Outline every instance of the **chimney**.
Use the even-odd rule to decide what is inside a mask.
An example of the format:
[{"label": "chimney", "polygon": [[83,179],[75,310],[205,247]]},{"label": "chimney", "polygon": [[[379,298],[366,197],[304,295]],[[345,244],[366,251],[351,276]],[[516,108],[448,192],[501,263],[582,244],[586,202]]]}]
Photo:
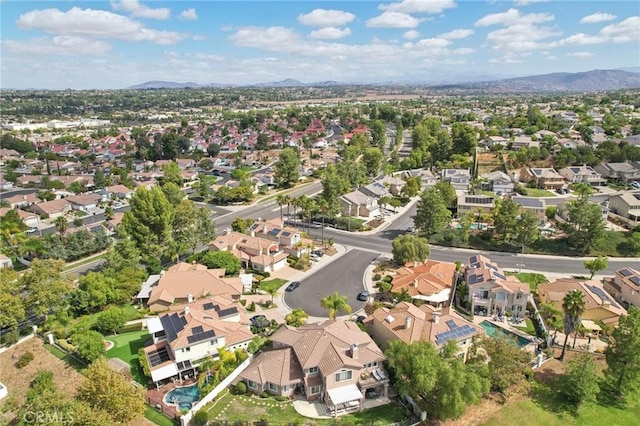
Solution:
[{"label": "chimney", "polygon": [[193,295],[191,294],[189,294],[187,295],[188,303],[192,303],[194,300]]},{"label": "chimney", "polygon": [[250,231],[250,235],[251,237],[255,237],[255,231],[251,230],[253,231]]},{"label": "chimney", "polygon": [[439,312],[433,312],[432,315],[432,319],[434,324],[438,324],[440,319],[441,312],[437,311]]},{"label": "chimney", "polygon": [[412,317],[408,316],[405,319],[405,329],[410,329],[412,324]]},{"label": "chimney", "polygon": [[358,345],[356,344],[352,344],[351,347],[351,355],[352,359],[358,359],[359,353]]},{"label": "chimney", "polygon": [[184,306],[184,314],[185,316],[190,313],[190,309],[187,305],[185,308]]},{"label": "chimney", "polygon": [[413,286],[417,288],[418,286],[418,280],[417,278],[413,280]]},{"label": "chimney", "polygon": [[267,234],[268,230],[268,225],[266,224],[263,225],[263,231],[261,231],[265,234]]},{"label": "chimney", "polygon": [[610,309],[611,307],[611,302],[607,300],[605,300],[604,302],[603,300],[602,307],[606,309]]},{"label": "chimney", "polygon": [[413,261],[413,267],[417,267],[418,266],[418,262],[417,261]]}]

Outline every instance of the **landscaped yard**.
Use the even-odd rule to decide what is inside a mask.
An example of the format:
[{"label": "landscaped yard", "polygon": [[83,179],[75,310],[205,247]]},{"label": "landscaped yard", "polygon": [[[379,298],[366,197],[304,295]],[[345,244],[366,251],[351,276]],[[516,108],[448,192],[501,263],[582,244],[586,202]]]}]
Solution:
[{"label": "landscaped yard", "polygon": [[537,336],[536,331],[531,320],[529,318],[525,318],[526,327],[522,327],[514,325],[514,327],[515,327],[524,332],[533,336]]},{"label": "landscaped yard", "polygon": [[[119,306],[119,308],[123,310],[125,315],[125,321],[129,321],[142,318],[142,314],[133,306],[129,304]],[[98,312],[87,316],[88,320],[87,326],[93,326],[101,312]]]},{"label": "landscaped yard", "polygon": [[526,196],[533,197],[554,197],[557,195],[556,194],[550,191],[542,189],[536,188],[527,188],[529,187],[525,188],[526,194]]},{"label": "landscaped yard", "polygon": [[[270,398],[264,399],[241,395],[234,395],[229,392],[218,400],[208,411],[208,418],[213,421],[225,421],[229,422],[244,421],[255,421],[265,418],[271,424],[301,424],[316,425],[335,424],[334,420],[311,419],[299,415],[295,410],[291,402],[279,402]],[[407,415],[402,407],[393,403],[339,418],[341,424],[389,425],[407,419]]]},{"label": "landscaped yard", "polygon": [[145,412],[145,418],[152,422],[156,425],[161,426],[174,426],[178,424],[160,412],[156,409],[152,407],[147,405]]},{"label": "landscaped yard", "polygon": [[548,282],[547,278],[543,274],[537,273],[524,273],[506,272],[507,276],[508,275],[516,276],[520,281],[524,283],[528,283],[532,291],[537,290],[537,286],[540,284],[546,283]]},{"label": "landscaped yard", "polygon": [[114,347],[106,352],[107,358],[118,358],[130,364],[132,377],[135,381],[144,385],[148,384],[148,379],[144,374],[141,366],[138,361],[138,350],[143,347],[150,340],[150,336],[146,330],[142,330],[108,337],[105,339],[114,342]]},{"label": "landscaped yard", "polygon": [[287,280],[282,279],[278,278],[274,278],[274,279],[263,281],[260,284],[260,289],[267,292],[272,288],[276,289],[276,290],[280,288],[281,286],[287,282]]}]

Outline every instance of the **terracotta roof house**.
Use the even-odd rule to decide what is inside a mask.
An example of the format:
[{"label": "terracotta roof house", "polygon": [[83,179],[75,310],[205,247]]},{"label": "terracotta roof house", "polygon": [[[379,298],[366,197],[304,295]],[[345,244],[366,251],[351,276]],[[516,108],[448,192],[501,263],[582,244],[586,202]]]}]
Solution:
[{"label": "terracotta roof house", "polygon": [[[541,303],[551,303],[561,310],[563,299],[568,292],[575,290],[582,292],[585,297],[585,311],[581,317],[581,320],[594,322],[601,321],[606,324],[615,325],[618,323],[620,316],[627,314],[626,310],[609,294],[605,291],[602,283],[594,280],[588,281],[582,281],[572,278],[564,278],[551,282],[538,285],[538,293]],[[586,322],[585,328],[590,329],[591,324]]]},{"label": "terracotta roof house", "polygon": [[269,220],[258,220],[251,225],[247,230],[248,234],[253,237],[258,237],[277,242],[280,250],[292,255],[299,256],[304,252],[308,251],[308,247],[304,247],[303,240],[299,232],[296,228],[285,226],[282,220],[276,218]]},{"label": "terracotta roof house", "polygon": [[475,255],[470,257],[465,269],[465,278],[468,288],[468,299],[471,305],[472,311],[475,315],[502,315],[509,311],[516,318],[524,317],[530,292],[529,284],[522,283],[515,277],[505,275],[501,268],[487,257],[480,255]]},{"label": "terracotta roof house", "polygon": [[280,250],[278,243],[264,238],[248,235],[233,231],[226,231],[208,244],[210,251],[228,251],[232,253],[240,259],[245,268],[252,268],[261,271],[273,272],[287,266],[286,259],[288,255]]},{"label": "terracotta roof house", "polygon": [[386,350],[390,342],[400,340],[408,344],[423,341],[431,342],[436,348],[441,349],[447,341],[452,340],[456,341],[459,351],[457,355],[465,361],[474,336],[484,334],[483,329],[468,321],[449,308],[439,309],[426,304],[418,307],[408,302],[400,302],[393,308],[382,307],[375,310],[371,316],[364,321],[372,337],[382,350]]},{"label": "terracotta roof house", "polygon": [[152,381],[157,384],[167,379],[177,376],[182,378],[186,375],[192,376],[196,373],[199,362],[210,356],[217,359],[220,347],[233,351],[246,348],[253,337],[249,327],[239,321],[245,312],[241,304],[219,296],[201,299],[193,303],[172,306],[171,311],[147,320],[147,328],[152,337],[152,343],[146,346],[144,350],[150,368]]},{"label": "terracotta roof house", "polygon": [[322,400],[327,404],[332,414],[338,415],[353,411],[363,410],[364,393],[369,389],[380,389],[386,397],[389,383],[386,373],[382,369],[382,364],[385,359],[384,354],[367,333],[361,331],[355,322],[330,320],[319,324],[309,324],[296,328],[284,325],[271,336],[272,350],[264,352],[256,357],[246,370],[242,372],[239,377],[246,382],[249,389],[259,394],[265,391],[279,395],[290,395],[297,389],[301,390],[308,400]]},{"label": "terracotta roof house", "polygon": [[[25,225],[31,227],[37,227],[40,223],[40,216],[34,213],[25,211],[20,209],[15,209],[16,213]],[[0,208],[0,217],[4,216],[12,208]]]},{"label": "terracotta roof house", "polygon": [[130,199],[133,194],[134,190],[130,189],[123,185],[119,184],[120,185],[115,185],[102,188],[101,192],[103,196],[104,201],[120,198]]},{"label": "terracotta roof house", "polygon": [[9,205],[12,208],[23,207],[27,207],[40,201],[35,193],[30,193],[28,194],[17,194],[12,196],[6,197],[2,197]]},{"label": "terracotta roof house", "polygon": [[72,210],[71,204],[65,199],[58,199],[56,200],[48,201],[36,204],[30,206],[31,211],[37,214],[43,215],[51,219],[54,219],[61,216]]},{"label": "terracotta roof house", "polygon": [[152,312],[159,312],[167,310],[175,303],[190,303],[203,297],[219,295],[238,301],[242,295],[243,285],[240,277],[224,278],[224,270],[216,269],[207,269],[205,265],[180,263],[159,274],[157,282],[147,283],[147,289],[143,288],[138,295],[138,299],[145,303]]},{"label": "terracotta roof house", "polygon": [[603,285],[604,290],[615,298],[625,309],[629,309],[630,305],[640,309],[640,272],[630,267],[627,267],[616,270],[614,278],[604,278]]},{"label": "terracotta roof house", "polygon": [[83,194],[67,197],[66,200],[70,203],[73,210],[78,210],[86,212],[95,211],[97,207],[97,203],[101,201],[101,196],[97,194]]},{"label": "terracotta roof house", "polygon": [[436,306],[448,305],[451,295],[450,293],[456,278],[456,268],[455,264],[428,260],[424,263],[417,264],[408,264],[398,269],[392,281],[392,292],[399,293],[404,289],[410,294],[412,298],[421,300]]}]

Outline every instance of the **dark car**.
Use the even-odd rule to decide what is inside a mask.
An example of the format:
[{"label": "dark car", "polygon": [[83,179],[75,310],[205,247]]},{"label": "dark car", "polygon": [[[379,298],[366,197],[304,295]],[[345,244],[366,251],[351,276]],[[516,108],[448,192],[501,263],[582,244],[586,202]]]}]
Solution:
[{"label": "dark car", "polygon": [[366,316],[362,315],[361,315],[357,317],[356,320],[357,323],[363,323],[366,318]]},{"label": "dark car", "polygon": [[320,258],[321,257],[323,257],[324,253],[320,250],[315,250],[311,253],[314,255]]},{"label": "dark car", "polygon": [[294,291],[294,290],[300,286],[300,282],[298,281],[293,281],[286,287],[285,291],[290,292]]},{"label": "dark car", "polygon": [[369,296],[369,292],[366,290],[364,290],[357,295],[357,300],[362,301],[368,301]]}]

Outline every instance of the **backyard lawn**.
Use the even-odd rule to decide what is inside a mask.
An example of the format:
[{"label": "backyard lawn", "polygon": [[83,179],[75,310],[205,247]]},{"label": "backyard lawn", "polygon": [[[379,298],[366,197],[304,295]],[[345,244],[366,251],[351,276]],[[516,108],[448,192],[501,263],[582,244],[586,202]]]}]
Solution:
[{"label": "backyard lawn", "polygon": [[[140,319],[142,316],[140,312],[133,306],[129,304],[117,306],[124,311],[125,317],[125,321],[130,321],[136,319]],[[88,325],[93,326],[101,312],[97,312],[88,316]]]},{"label": "backyard lawn", "polygon": [[537,290],[537,286],[540,284],[546,283],[548,282],[547,278],[543,274],[537,273],[523,273],[508,272],[505,274],[515,276],[523,283],[528,283],[532,291]]},{"label": "backyard lawn", "polygon": [[556,194],[550,191],[542,189],[534,188],[525,188],[526,194],[526,196],[533,197],[554,197],[557,195]]},{"label": "backyard lawn", "polygon": [[143,373],[142,368],[138,361],[138,350],[144,346],[146,342],[150,340],[150,336],[146,330],[126,333],[115,336],[110,336],[105,339],[114,342],[114,347],[109,350],[106,354],[108,358],[118,358],[130,364],[132,377],[136,381],[144,385],[148,384],[148,379]]},{"label": "backyard lawn", "polygon": [[268,292],[268,289],[273,288],[278,289],[284,284],[288,281],[283,279],[278,278],[274,278],[274,279],[263,281],[260,284],[260,289]]},{"label": "backyard lawn", "polygon": [[146,407],[144,417],[156,425],[161,426],[174,426],[178,424],[178,423],[169,418],[160,412],[156,409],[148,405]]},{"label": "backyard lawn", "polygon": [[[274,399],[263,399],[240,395],[235,395],[229,392],[218,400],[208,411],[208,418],[213,421],[225,421],[229,422],[244,421],[256,421],[263,418],[268,420],[270,424],[309,424],[322,425],[335,424],[335,420],[312,419],[301,416],[295,410],[291,402],[279,402]],[[339,418],[341,424],[351,424],[386,425],[407,419],[407,415],[402,407],[394,403],[393,403]]]},{"label": "backyard lawn", "polygon": [[516,325],[512,325],[515,327],[524,332],[533,336],[537,336],[537,334],[532,322],[529,318],[525,318],[526,325],[525,327],[521,327]]}]

